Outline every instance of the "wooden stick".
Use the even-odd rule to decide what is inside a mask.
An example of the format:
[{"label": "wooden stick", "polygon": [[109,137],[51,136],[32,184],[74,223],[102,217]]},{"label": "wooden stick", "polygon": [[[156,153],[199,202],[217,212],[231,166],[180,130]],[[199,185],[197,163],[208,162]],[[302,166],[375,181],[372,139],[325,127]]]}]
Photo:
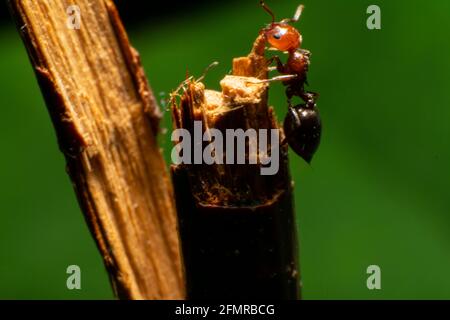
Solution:
[{"label": "wooden stick", "polygon": [[[296,228],[292,192],[292,185],[288,168],[287,145],[280,146],[279,169],[275,175],[261,175],[261,163],[248,164],[249,157],[254,156],[247,148],[246,156],[247,164],[179,164],[172,166],[172,171],[179,218],[187,285],[188,298],[258,298],[297,299],[299,295],[299,276]],[[186,129],[195,136],[194,121],[201,121],[203,132],[213,128],[221,131],[224,137],[227,129],[277,129],[278,125],[272,109],[267,105],[268,83],[248,84],[267,77],[267,62],[264,56],[264,38],[258,37],[250,56],[235,59],[233,63],[233,76],[226,76],[221,82],[222,92],[207,90],[198,80],[187,81],[179,104],[173,100],[172,109],[175,127]],[[221,158],[225,162],[227,149]],[[258,160],[264,155],[257,154]]]},{"label": "wooden stick", "polygon": [[[124,299],[184,299],[184,288],[172,188],[156,138],[159,126],[160,112],[145,77],[137,52],[131,47],[113,2],[108,0],[75,0],[70,2],[57,0],[10,0],[10,6],[27,49],[56,131],[60,148],[65,156],[69,173],[88,224],[100,250],[117,296]],[[78,5],[80,16],[80,29],[68,28],[68,5]]]}]

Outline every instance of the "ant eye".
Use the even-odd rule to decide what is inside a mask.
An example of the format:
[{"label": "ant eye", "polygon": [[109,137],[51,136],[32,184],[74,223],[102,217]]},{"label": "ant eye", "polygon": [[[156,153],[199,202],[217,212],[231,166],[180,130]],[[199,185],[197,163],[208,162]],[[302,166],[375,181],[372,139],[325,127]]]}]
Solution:
[{"label": "ant eye", "polygon": [[281,34],[279,33],[277,33],[273,35],[273,39],[274,38],[277,40],[281,39]]}]

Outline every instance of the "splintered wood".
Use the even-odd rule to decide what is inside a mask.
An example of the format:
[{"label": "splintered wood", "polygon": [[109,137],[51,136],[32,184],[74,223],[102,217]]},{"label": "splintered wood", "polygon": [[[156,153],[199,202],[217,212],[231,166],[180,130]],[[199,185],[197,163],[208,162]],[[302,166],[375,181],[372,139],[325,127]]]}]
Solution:
[{"label": "splintered wood", "polygon": [[[255,130],[258,134],[260,129],[270,130],[279,128],[272,108],[268,108],[268,82],[260,81],[267,78],[267,62],[264,56],[264,39],[260,36],[255,43],[253,50],[247,57],[235,58],[233,62],[233,75],[227,75],[220,82],[222,92],[205,89],[204,84],[189,78],[181,88],[184,92],[178,105],[176,99],[172,99],[172,111],[175,128],[183,128],[194,134],[194,122],[202,122],[202,131],[208,133],[209,128],[220,130],[225,137],[227,129]],[[223,160],[221,164],[191,166],[189,170],[197,176],[203,183],[193,184],[197,196],[203,201],[223,205],[236,205],[262,203],[269,201],[285,190],[283,183],[287,180],[287,147],[282,145],[280,157],[280,169],[277,174],[264,176],[260,174],[261,164],[261,158],[267,154],[259,154],[257,150],[249,153],[250,148],[246,148],[246,165],[241,164],[225,165],[226,154],[223,154]],[[251,158],[258,159],[256,164],[249,163]],[[280,139],[284,138],[280,130]],[[269,145],[267,150],[271,150],[270,140]]]},{"label": "splintered wood", "polygon": [[[133,299],[184,299],[184,286],[177,231],[176,215],[171,184],[156,139],[160,113],[141,66],[137,52],[131,47],[112,0],[78,0],[70,1],[48,0],[11,0],[10,4],[37,76],[56,130],[60,148],[66,157],[68,172],[72,180],[88,224],[100,250],[116,293],[120,298]],[[68,6],[78,6],[81,19],[79,29],[67,27]]]}]

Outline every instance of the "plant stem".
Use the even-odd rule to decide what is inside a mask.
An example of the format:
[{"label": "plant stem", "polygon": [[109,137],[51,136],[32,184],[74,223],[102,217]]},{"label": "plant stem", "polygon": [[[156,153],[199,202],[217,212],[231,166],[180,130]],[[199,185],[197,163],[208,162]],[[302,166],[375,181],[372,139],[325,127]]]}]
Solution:
[{"label": "plant stem", "polygon": [[148,85],[136,51],[131,46],[112,0],[78,0],[73,2],[80,10],[81,23],[79,30],[67,27],[68,13],[63,1],[10,0],[10,6],[27,49],[56,131],[60,148],[67,160],[67,170],[72,181],[87,222],[100,250],[117,296],[124,299],[184,299],[184,286],[178,240],[176,216],[172,188],[156,138],[158,132],[160,113],[151,90]]},{"label": "plant stem", "polygon": [[[253,155],[247,147],[246,164],[182,164],[171,166],[178,211],[187,285],[188,298],[260,298],[297,299],[299,295],[298,251],[291,179],[288,167],[287,146],[283,144],[280,148],[279,169],[275,175],[261,175],[261,163],[248,165],[248,159]],[[226,129],[274,129],[279,129],[272,108],[268,107],[268,83],[248,85],[248,81],[254,82],[267,77],[267,62],[264,56],[264,40],[260,36],[255,43],[252,53],[246,57],[234,59],[232,76],[226,76],[221,82],[222,92],[206,90],[203,84],[193,80],[187,83],[180,103],[173,102],[172,109],[175,128],[187,129],[194,136],[194,121],[201,121],[204,132],[209,129],[217,129],[225,136]],[[261,159],[262,155],[257,153],[257,158]],[[222,160],[226,158],[226,149]]]}]

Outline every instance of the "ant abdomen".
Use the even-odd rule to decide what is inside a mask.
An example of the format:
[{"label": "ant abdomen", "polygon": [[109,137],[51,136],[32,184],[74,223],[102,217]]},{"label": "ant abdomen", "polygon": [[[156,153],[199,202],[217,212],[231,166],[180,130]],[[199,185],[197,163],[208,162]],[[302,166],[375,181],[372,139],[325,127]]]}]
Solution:
[{"label": "ant abdomen", "polygon": [[288,112],[284,120],[284,128],[285,138],[291,148],[308,163],[310,163],[314,154],[319,147],[321,135],[321,122],[318,109],[315,107],[308,106],[305,104],[301,104],[289,108]]}]

